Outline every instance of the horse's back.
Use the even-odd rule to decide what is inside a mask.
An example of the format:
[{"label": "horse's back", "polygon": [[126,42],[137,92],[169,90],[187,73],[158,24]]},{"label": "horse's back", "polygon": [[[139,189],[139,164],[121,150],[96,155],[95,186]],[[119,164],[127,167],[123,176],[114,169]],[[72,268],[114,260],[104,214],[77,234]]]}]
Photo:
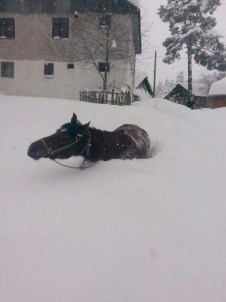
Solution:
[{"label": "horse's back", "polygon": [[132,143],[128,151],[129,157],[132,155],[136,158],[146,158],[148,155],[148,153],[150,145],[150,139],[148,133],[143,129],[136,125],[132,124],[125,124],[121,126],[114,130],[114,132],[118,132],[122,133],[128,137],[129,137]]}]

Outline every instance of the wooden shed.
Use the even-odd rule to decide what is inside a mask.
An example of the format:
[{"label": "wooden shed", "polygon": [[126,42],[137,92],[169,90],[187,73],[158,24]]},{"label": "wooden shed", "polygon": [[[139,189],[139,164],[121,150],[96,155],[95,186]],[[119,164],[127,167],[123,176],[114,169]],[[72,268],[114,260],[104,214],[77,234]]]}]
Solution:
[{"label": "wooden shed", "polygon": [[211,104],[211,106],[214,110],[214,108],[226,107],[226,77],[213,84],[210,89],[208,99]]},{"label": "wooden shed", "polygon": [[[186,105],[187,103],[190,99],[190,97],[188,89],[188,84],[187,82],[185,83],[180,83],[175,85],[175,86],[164,98],[179,104]],[[209,89],[207,85],[201,84],[193,84],[192,98],[194,98],[192,100],[198,104],[198,107],[202,107],[206,108],[211,106],[208,102],[208,91]]]}]

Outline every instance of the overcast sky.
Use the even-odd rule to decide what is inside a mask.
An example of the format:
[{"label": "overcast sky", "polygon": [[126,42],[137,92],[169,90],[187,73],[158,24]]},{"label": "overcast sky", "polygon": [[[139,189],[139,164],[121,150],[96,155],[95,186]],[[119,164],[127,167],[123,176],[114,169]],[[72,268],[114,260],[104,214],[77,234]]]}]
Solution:
[{"label": "overcast sky", "polygon": [[[146,25],[147,23],[152,25],[151,29],[148,35],[148,40],[150,43],[148,50],[143,49],[143,53],[142,56],[138,56],[139,67],[147,71],[149,75],[149,78],[152,84],[153,79],[154,61],[154,53],[156,49],[158,57],[157,60],[157,82],[160,80],[164,80],[167,78],[172,79],[176,78],[177,74],[182,70],[187,76],[187,65],[186,54],[182,54],[183,59],[174,63],[170,65],[162,63],[162,59],[165,53],[165,49],[162,45],[162,43],[169,34],[168,27],[168,23],[163,23],[157,14],[157,9],[162,5],[166,5],[168,0],[140,0],[143,18],[142,22]],[[226,43],[226,0],[221,0],[221,6],[217,10],[214,15],[217,19],[217,23],[216,29],[225,37],[221,40]],[[200,74],[209,72],[204,68],[193,64],[193,72],[194,78],[199,78]]]}]

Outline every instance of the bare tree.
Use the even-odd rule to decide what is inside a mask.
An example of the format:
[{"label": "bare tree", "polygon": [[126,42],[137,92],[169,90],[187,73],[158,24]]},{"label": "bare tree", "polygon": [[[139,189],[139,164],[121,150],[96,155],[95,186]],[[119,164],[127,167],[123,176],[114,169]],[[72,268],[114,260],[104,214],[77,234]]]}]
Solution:
[{"label": "bare tree", "polygon": [[225,77],[226,77],[226,73],[224,72],[215,72],[211,74],[201,74],[201,76],[197,81],[197,83],[205,84],[206,85],[210,88],[212,85],[213,84],[218,81]]},{"label": "bare tree", "polygon": [[[112,1],[102,1],[101,9],[96,12],[94,12],[87,10],[79,17],[79,22],[80,30],[79,32],[81,44],[77,53],[80,63],[85,68],[95,68],[103,82],[103,90],[106,90],[108,86],[108,74],[110,70],[124,68],[130,64],[131,68],[135,65],[135,48],[134,43],[132,15],[129,13],[114,13],[112,9]],[[115,61],[123,63],[116,67]]]}]

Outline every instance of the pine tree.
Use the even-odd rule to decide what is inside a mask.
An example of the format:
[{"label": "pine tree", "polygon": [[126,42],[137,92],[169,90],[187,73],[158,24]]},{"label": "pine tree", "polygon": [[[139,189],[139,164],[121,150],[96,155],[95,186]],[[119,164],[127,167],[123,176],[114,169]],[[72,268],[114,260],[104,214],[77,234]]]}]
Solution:
[{"label": "pine tree", "polygon": [[224,44],[220,42],[220,36],[213,29],[216,25],[216,19],[212,15],[220,4],[220,0],[168,0],[168,4],[165,6],[161,6],[158,13],[163,22],[169,22],[169,28],[171,35],[162,43],[166,48],[166,54],[163,60],[164,62],[169,64],[173,63],[176,59],[180,59],[180,52],[185,46],[188,60],[188,89],[191,96],[192,92],[192,60],[210,70],[215,69],[222,71],[226,70],[225,48]]}]

